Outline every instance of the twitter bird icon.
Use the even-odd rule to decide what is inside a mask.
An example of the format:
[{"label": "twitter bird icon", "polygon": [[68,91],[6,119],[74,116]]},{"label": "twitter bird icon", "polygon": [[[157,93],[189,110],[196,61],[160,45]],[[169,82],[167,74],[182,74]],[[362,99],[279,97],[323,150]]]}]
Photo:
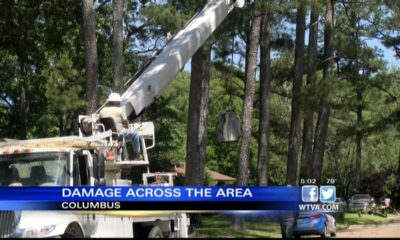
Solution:
[{"label": "twitter bird icon", "polygon": [[320,201],[323,202],[335,202],[336,198],[336,187],[334,186],[320,186]]}]

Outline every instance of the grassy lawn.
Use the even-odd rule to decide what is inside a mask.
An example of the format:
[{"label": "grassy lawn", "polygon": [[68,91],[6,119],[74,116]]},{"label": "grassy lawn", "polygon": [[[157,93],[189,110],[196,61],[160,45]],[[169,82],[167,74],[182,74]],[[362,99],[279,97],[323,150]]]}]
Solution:
[{"label": "grassy lawn", "polygon": [[195,229],[194,233],[191,234],[191,237],[207,238],[207,237],[236,238],[240,238],[238,237],[247,238],[274,238],[281,237],[279,223],[273,222],[258,222],[251,220],[246,220],[245,225],[247,230],[244,232],[240,232],[234,231],[231,227],[231,221],[228,217],[224,216],[214,215],[216,216],[207,216],[202,218],[203,226],[199,228]]},{"label": "grassy lawn", "polygon": [[[245,226],[247,230],[244,232],[240,232],[234,231],[231,227],[231,220],[225,216],[215,215],[213,216],[203,216],[202,219],[203,223],[202,227],[196,228],[191,237],[205,238],[209,237],[240,238],[238,237],[249,238],[277,238],[281,237],[279,222],[267,222],[251,220],[246,220]],[[389,214],[387,218],[374,215],[362,214],[360,218],[357,213],[346,213],[343,220],[336,221],[338,230],[347,228],[351,225],[381,224],[384,224],[392,222],[396,220],[400,220],[400,216],[393,214]]]},{"label": "grassy lawn", "polygon": [[400,216],[393,214],[388,214],[388,217],[384,218],[376,215],[368,214],[362,214],[360,218],[357,213],[346,213],[343,221],[338,221],[337,224],[338,229],[345,229],[349,227],[351,225],[356,225],[377,224],[384,224],[392,222],[396,220],[400,220]]}]

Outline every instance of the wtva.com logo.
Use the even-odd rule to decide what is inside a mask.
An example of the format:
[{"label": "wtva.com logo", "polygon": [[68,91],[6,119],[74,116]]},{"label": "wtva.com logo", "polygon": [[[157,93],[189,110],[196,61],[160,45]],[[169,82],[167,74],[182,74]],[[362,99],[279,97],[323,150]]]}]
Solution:
[{"label": "wtva.com logo", "polygon": [[335,202],[336,198],[336,190],[335,186],[320,186],[318,189],[318,186],[314,185],[304,185],[306,186],[302,186],[302,201],[305,202],[318,202],[319,199],[322,202]]}]

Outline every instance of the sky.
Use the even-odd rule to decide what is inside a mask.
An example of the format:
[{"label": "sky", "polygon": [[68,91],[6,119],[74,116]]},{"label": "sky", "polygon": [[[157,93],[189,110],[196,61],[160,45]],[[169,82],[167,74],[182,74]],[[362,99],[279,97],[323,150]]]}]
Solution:
[{"label": "sky", "polygon": [[[379,49],[382,53],[383,54],[383,58],[387,63],[387,67],[390,68],[400,68],[400,59],[396,57],[395,52],[392,48],[388,48],[383,45],[380,40],[371,38],[365,40],[368,46]],[[292,37],[293,35],[293,41],[295,41],[295,24],[292,24],[284,23],[289,31],[293,32]],[[184,69],[184,71],[186,71],[190,72],[191,66],[191,60],[190,60],[185,64]],[[309,31],[309,30],[310,29],[306,28],[305,35],[305,41],[306,47],[308,43]],[[238,62],[238,55],[234,56],[234,62]],[[306,19],[306,23],[310,22],[309,21],[309,15],[307,15]]]},{"label": "sky", "polygon": [[[400,59],[396,58],[395,52],[393,49],[385,47],[379,40],[375,39],[368,39],[370,40],[366,40],[367,44],[371,47],[377,48],[381,50],[383,54],[383,59],[388,63],[388,67],[391,68],[400,68]],[[185,64],[184,69],[184,71],[190,72],[191,68],[191,60],[190,60]],[[308,41],[308,34],[306,34],[306,40],[305,38],[306,44]],[[235,59],[235,62],[237,62],[237,59]]]},{"label": "sky", "polygon": [[376,39],[371,39],[373,40],[368,40],[366,41],[369,46],[373,47],[377,47],[377,48],[382,50],[383,52],[383,59],[388,62],[388,66],[391,67],[395,67],[400,68],[400,59],[396,58],[395,53],[396,52],[392,49],[386,48],[380,41]]}]

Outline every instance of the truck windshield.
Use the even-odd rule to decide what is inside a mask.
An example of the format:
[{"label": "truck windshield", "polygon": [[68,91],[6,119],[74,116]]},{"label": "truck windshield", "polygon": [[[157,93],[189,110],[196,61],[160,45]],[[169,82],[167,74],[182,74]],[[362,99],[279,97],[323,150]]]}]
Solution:
[{"label": "truck windshield", "polygon": [[29,153],[5,155],[0,156],[0,186],[63,186],[67,185],[68,176],[67,171],[69,155],[69,152],[43,152],[39,153]]}]

